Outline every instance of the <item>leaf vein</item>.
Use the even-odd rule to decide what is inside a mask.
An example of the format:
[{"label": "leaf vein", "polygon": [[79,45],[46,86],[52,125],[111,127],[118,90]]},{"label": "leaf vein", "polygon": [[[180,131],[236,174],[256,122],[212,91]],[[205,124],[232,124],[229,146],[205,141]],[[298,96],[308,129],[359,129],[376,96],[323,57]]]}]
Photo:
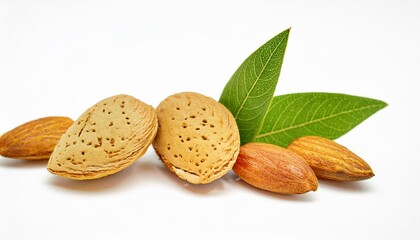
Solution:
[{"label": "leaf vein", "polygon": [[328,116],[325,116],[321,118],[306,122],[292,126],[269,132],[257,135],[255,138],[256,139],[276,134],[280,133],[284,133],[289,130],[295,129],[301,127],[311,124],[324,121],[338,116],[365,110],[371,108],[376,108],[382,106],[380,105],[371,105],[363,107],[349,110],[341,112],[336,114],[332,114]]},{"label": "leaf vein", "polygon": [[270,55],[258,75],[251,87],[251,88],[247,93],[247,94],[241,105],[235,115],[235,119],[238,116],[241,111],[243,107],[247,101],[250,94],[255,87],[261,76],[268,64],[271,60],[274,54],[277,49],[283,42],[283,41],[286,37],[287,36],[283,36],[283,37],[278,43],[273,51],[271,51]]}]

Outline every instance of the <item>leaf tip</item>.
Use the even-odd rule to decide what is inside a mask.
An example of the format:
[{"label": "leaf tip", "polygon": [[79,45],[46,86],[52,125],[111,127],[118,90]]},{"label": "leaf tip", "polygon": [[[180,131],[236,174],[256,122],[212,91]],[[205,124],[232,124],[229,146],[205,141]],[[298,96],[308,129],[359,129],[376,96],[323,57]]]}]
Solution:
[{"label": "leaf tip", "polygon": [[383,108],[384,108],[388,106],[389,104],[387,102],[381,101],[383,105],[382,109]]},{"label": "leaf tip", "polygon": [[379,110],[384,108],[388,106],[388,102],[387,104],[386,102],[381,100],[375,99],[378,103],[379,108],[377,109]]},{"label": "leaf tip", "polygon": [[290,31],[291,31],[291,27],[288,28],[279,34],[285,33],[283,34],[289,35]]}]

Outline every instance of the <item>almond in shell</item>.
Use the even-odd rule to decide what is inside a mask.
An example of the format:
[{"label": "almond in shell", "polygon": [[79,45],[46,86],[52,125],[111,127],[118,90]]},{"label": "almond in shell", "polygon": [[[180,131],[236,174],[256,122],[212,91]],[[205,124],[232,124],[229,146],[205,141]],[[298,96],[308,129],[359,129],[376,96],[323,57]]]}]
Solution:
[{"label": "almond in shell", "polygon": [[157,131],[157,118],[154,109],[150,106],[131,96],[127,95],[117,95],[103,100],[99,102],[84,112],[74,123],[61,138],[49,160],[48,169],[51,173],[68,178],[80,180],[100,178],[120,171],[128,167],[145,153],[155,136]]},{"label": "almond in shell", "polygon": [[221,177],[231,169],[235,162],[238,155],[240,142],[239,137],[239,131],[233,116],[223,105],[213,99],[197,93],[189,92],[184,92],[170,96],[160,103],[156,110],[159,121],[159,128],[158,133],[153,143],[156,152],[166,167],[180,178],[194,184],[204,184],[209,183]]}]

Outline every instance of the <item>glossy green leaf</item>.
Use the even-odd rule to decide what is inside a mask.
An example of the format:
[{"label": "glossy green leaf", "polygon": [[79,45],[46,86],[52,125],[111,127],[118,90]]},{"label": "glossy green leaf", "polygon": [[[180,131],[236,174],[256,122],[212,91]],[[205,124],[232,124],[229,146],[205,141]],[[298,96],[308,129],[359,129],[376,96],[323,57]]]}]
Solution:
[{"label": "glossy green leaf", "polygon": [[287,29],[270,40],[263,45],[248,57],[240,66],[226,85],[222,93],[219,101],[227,107],[231,111],[235,118],[240,131],[241,143],[242,144],[252,141],[262,126],[263,120],[272,100],[279,76],[288,39],[290,29]]},{"label": "glossy green leaf", "polygon": [[283,95],[274,97],[264,121],[263,126],[259,132],[255,137],[254,142],[264,142],[274,144],[285,147],[292,141],[298,137],[312,135],[323,137],[331,139],[335,139],[343,135],[373,114],[388,105],[386,103],[378,100],[367,98],[342,94],[328,93],[296,93],[294,94]]}]

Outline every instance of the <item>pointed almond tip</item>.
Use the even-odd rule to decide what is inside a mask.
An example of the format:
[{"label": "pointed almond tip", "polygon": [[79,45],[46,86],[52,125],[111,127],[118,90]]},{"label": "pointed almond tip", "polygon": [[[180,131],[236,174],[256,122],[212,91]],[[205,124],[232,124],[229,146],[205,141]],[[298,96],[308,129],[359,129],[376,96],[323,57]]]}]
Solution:
[{"label": "pointed almond tip", "polygon": [[317,192],[318,187],[319,183],[318,185],[318,180],[315,176],[314,174],[314,177],[310,179],[308,183],[309,185],[308,192],[311,191],[315,192],[316,190]]},{"label": "pointed almond tip", "polygon": [[359,179],[362,180],[366,180],[371,178],[375,176],[374,172],[369,168],[369,172],[368,170],[362,178]]},{"label": "pointed almond tip", "polygon": [[311,183],[311,190],[310,188],[311,191],[316,192],[318,188],[318,182],[314,182],[316,183]]}]

